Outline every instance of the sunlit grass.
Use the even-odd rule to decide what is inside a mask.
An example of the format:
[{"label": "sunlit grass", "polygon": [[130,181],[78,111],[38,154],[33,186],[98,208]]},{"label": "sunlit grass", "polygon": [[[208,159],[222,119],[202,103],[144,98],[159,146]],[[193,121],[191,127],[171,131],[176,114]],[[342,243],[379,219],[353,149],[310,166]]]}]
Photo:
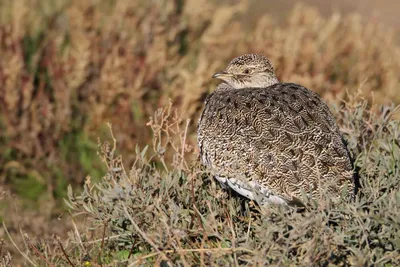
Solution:
[{"label": "sunlit grass", "polygon": [[[116,239],[105,247],[99,241],[86,246],[94,263],[98,252],[102,251],[104,261],[111,262],[119,257],[142,259],[150,264],[165,256],[167,261],[187,263],[207,261],[224,265],[243,261],[281,264],[318,262],[327,258],[350,264],[396,264],[398,232],[397,223],[398,196],[394,192],[398,185],[398,118],[374,114],[380,110],[373,106],[371,114],[367,105],[399,103],[400,54],[391,29],[355,15],[344,16],[335,14],[325,18],[314,8],[297,5],[281,25],[267,15],[251,19],[255,25],[242,25],[243,18],[251,12],[246,0],[234,5],[221,5],[216,1],[140,1],[15,0],[0,2],[0,180],[5,190],[27,201],[25,205],[40,208],[47,214],[53,214],[42,206],[48,202],[57,202],[51,209],[59,210],[66,195],[66,185],[72,184],[77,195],[89,174],[92,183],[101,182],[95,187],[114,186],[100,179],[107,170],[97,155],[97,138],[106,136],[105,122],[112,122],[119,154],[123,156],[129,182],[139,184],[153,179],[158,183],[149,186],[133,208],[128,206],[128,214],[135,216],[139,214],[154,216],[153,222],[170,215],[158,218],[145,207],[168,208],[162,205],[177,205],[177,222],[170,222],[172,229],[151,228],[155,235],[178,229],[186,229],[184,233],[176,232],[178,243],[162,244],[168,252],[159,253],[136,232],[135,239]],[[293,226],[281,223],[269,225],[269,214],[250,219],[238,211],[238,200],[229,198],[203,174],[196,164],[197,153],[185,152],[185,162],[190,168],[177,166],[184,159],[172,149],[156,146],[147,120],[155,110],[171,101],[183,120],[191,119],[187,132],[186,144],[194,150],[196,122],[205,97],[216,85],[210,76],[221,69],[235,56],[250,52],[262,53],[270,58],[281,80],[300,83],[319,93],[330,103],[358,103],[347,98],[358,91],[368,100],[361,105],[337,109],[337,116],[359,171],[364,189],[354,207],[347,204],[331,211],[342,215],[341,207],[369,227],[362,236],[359,231],[364,224],[346,220],[338,225],[348,232],[335,232],[327,238],[328,227],[318,236],[314,229],[302,239],[286,239]],[[313,216],[323,224],[332,217],[318,214],[318,209],[304,215],[283,215],[282,211],[273,211],[298,226],[305,216]],[[67,250],[77,265],[84,252],[78,247],[70,245]],[[115,236],[120,229],[111,222],[107,224],[107,236]],[[67,264],[63,255],[49,252],[49,259]],[[239,236],[249,236],[244,247],[233,248]],[[102,225],[109,214],[102,212],[94,220]],[[142,155],[135,148],[147,146],[149,150]],[[267,242],[277,241],[276,235],[284,239],[268,248]],[[127,214],[120,209],[115,209],[120,219]],[[98,199],[95,207],[110,204]],[[202,223],[214,219],[206,230],[198,231],[208,225]],[[132,163],[140,165],[130,173]],[[305,228],[310,227],[317,221],[305,223]],[[259,237],[266,227],[272,230]],[[314,242],[308,239],[312,233],[316,235]],[[237,226],[232,232],[230,219]],[[82,209],[84,203],[78,202],[77,209]],[[194,199],[191,189],[197,190]],[[331,248],[332,258],[326,253]]]}]

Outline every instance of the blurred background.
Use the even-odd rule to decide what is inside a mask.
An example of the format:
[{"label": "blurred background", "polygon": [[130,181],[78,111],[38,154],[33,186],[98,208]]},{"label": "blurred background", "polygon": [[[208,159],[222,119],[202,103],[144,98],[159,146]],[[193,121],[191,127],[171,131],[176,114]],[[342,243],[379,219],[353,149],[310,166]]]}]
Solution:
[{"label": "blurred background", "polygon": [[[212,74],[223,69],[232,58],[241,54],[252,52],[264,54],[270,58],[281,80],[299,83],[316,91],[332,105],[351,100],[354,96],[367,98],[371,104],[400,103],[400,52],[399,48],[400,2],[395,0],[339,0],[335,1],[313,0],[258,1],[154,0],[121,0],[117,1],[103,0],[0,0],[0,221],[5,221],[11,233],[18,233],[20,229],[38,235],[57,233],[63,235],[68,224],[57,219],[66,210],[63,201],[68,183],[79,189],[88,174],[95,181],[102,178],[104,169],[97,155],[98,138],[109,138],[107,122],[112,124],[119,151],[128,167],[132,163],[136,143],[143,147],[151,142],[151,130],[146,124],[156,110],[171,101],[185,119],[191,119],[189,142],[195,146],[197,117],[201,111],[204,99],[217,83],[211,79]],[[0,238],[5,232],[0,228]]]}]

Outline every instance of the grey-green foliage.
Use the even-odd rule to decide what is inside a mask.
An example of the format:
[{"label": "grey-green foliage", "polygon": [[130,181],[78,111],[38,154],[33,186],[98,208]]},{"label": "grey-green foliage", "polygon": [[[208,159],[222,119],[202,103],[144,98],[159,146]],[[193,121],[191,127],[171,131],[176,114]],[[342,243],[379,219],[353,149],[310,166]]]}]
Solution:
[{"label": "grey-green foliage", "polygon": [[[364,266],[374,264],[380,266],[395,266],[400,264],[400,165],[400,123],[393,114],[394,107],[386,107],[375,113],[366,108],[366,103],[345,105],[335,111],[359,176],[361,187],[353,203],[342,202],[333,204],[328,193],[318,200],[309,202],[306,211],[299,212],[282,207],[272,206],[261,209],[244,200],[233,197],[221,189],[195,161],[188,165],[182,158],[182,132],[175,131],[178,141],[171,134],[171,127],[165,126],[173,120],[169,115],[166,119],[153,120],[152,126],[155,130],[154,155],[138,148],[136,152],[137,159],[130,171],[125,171],[121,159],[115,156],[115,150],[107,143],[102,146],[101,155],[109,170],[99,184],[86,183],[83,193],[75,197],[70,190],[68,204],[76,213],[83,212],[91,221],[91,227],[107,227],[106,236],[111,238],[101,249],[100,242],[84,244],[88,252],[94,254],[103,249],[103,254],[114,255],[109,262],[120,262],[118,251],[131,251],[130,258],[124,261],[136,264],[168,263],[172,266],[213,265],[226,265],[230,264],[249,265],[256,263],[263,265],[269,264],[282,266],[297,265],[306,266],[349,265]],[[174,154],[172,164],[163,159],[168,150]],[[161,162],[164,168],[156,167],[155,162]]]}]

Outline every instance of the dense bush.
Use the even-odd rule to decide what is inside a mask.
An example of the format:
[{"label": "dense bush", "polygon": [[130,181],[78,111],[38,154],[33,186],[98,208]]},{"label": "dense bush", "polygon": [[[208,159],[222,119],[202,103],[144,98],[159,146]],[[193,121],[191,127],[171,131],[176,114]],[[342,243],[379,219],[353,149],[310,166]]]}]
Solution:
[{"label": "dense bush", "polygon": [[[360,189],[355,201],[350,203],[343,201],[334,205],[327,193],[322,198],[308,203],[306,211],[300,212],[287,208],[276,206],[259,207],[243,199],[239,199],[222,190],[196,161],[190,162],[185,161],[185,153],[195,153],[186,143],[187,125],[169,107],[158,111],[149,123],[154,133],[153,145],[142,149],[136,147],[135,162],[129,170],[125,168],[121,157],[117,155],[115,138],[100,145],[100,155],[108,170],[100,183],[92,183],[88,176],[82,193],[74,193],[70,187],[67,203],[74,215],[87,218],[86,228],[71,234],[64,253],[45,246],[41,249],[48,259],[58,265],[67,264],[67,259],[78,266],[84,258],[92,263],[117,265],[123,263],[131,266],[160,264],[164,266],[230,265],[325,266],[330,265],[383,266],[398,266],[400,261],[400,121],[395,117],[396,109],[392,107],[382,108],[378,114],[366,109],[366,103],[360,102],[353,105],[342,106],[336,113],[359,175]],[[173,160],[165,160],[164,156],[167,151],[173,151]],[[36,256],[32,250],[30,256]]]}]

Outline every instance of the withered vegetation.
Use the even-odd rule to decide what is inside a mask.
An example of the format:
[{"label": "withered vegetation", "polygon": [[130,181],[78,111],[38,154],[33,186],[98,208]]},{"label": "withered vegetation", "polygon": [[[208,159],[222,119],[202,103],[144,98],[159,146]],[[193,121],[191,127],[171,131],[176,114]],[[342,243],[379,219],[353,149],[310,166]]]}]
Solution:
[{"label": "withered vegetation", "polygon": [[[77,266],[86,261],[95,264],[105,264],[115,266],[151,266],[155,265],[172,266],[225,266],[230,265],[263,266],[267,265],[286,266],[324,266],[328,264],[343,266],[353,265],[358,266],[397,266],[400,262],[399,244],[400,232],[400,143],[400,121],[394,118],[399,107],[381,107],[379,112],[372,112],[366,108],[366,102],[354,102],[358,104],[347,104],[335,112],[359,174],[359,191],[355,200],[350,203],[344,200],[335,204],[328,192],[318,199],[308,201],[305,211],[300,212],[280,206],[259,207],[247,201],[222,190],[209,173],[200,166],[197,160],[187,161],[187,154],[196,154],[191,146],[187,144],[187,121],[182,120],[170,105],[157,111],[149,123],[155,136],[152,144],[143,148],[136,147],[134,164],[128,169],[117,151],[117,143],[112,133],[109,141],[99,143],[99,155],[108,170],[99,183],[94,183],[87,176],[83,191],[78,193],[69,188],[66,203],[74,217],[85,218],[85,222],[69,234],[69,238],[56,244],[34,243],[25,237],[26,250],[22,254],[36,263],[48,261],[57,266],[71,263]],[[172,157],[164,157],[169,152]]]},{"label": "withered vegetation", "polygon": [[[14,0],[0,2],[0,182],[8,190],[36,203],[50,216],[56,206],[47,204],[65,196],[73,215],[87,218],[86,224],[78,224],[70,237],[52,242],[34,242],[24,235],[24,243],[17,246],[26,260],[39,265],[98,264],[151,265],[155,263],[186,266],[199,265],[304,265],[378,265],[395,266],[400,264],[400,178],[400,122],[394,104],[399,104],[400,53],[391,30],[373,21],[363,20],[360,16],[335,14],[326,18],[310,7],[296,6],[283,24],[277,24],[268,14],[256,19],[254,26],[243,23],[250,11],[248,1],[226,6],[204,0],[170,1],[99,1],[65,0],[43,1]],[[361,189],[354,203],[332,204],[328,194],[318,201],[308,203],[308,210],[300,213],[274,206],[262,210],[242,199],[237,199],[221,189],[197,162],[195,123],[205,95],[216,85],[209,76],[223,68],[232,57],[249,52],[261,53],[269,57],[274,65],[280,80],[300,83],[318,92],[325,100],[338,105],[335,112],[359,174]],[[100,161],[96,153],[96,137],[109,137],[105,122],[112,123],[114,135],[109,143],[100,143]],[[82,192],[70,189],[66,195],[65,190],[67,183],[85,185]],[[5,264],[11,261],[0,243],[1,262]],[[348,98],[358,91],[367,101]]]}]

